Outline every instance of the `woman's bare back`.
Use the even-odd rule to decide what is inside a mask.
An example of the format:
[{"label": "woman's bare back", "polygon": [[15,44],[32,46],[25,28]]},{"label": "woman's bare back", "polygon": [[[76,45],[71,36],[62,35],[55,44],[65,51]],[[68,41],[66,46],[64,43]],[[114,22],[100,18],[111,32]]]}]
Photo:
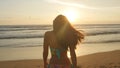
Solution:
[{"label": "woman's bare back", "polygon": [[57,42],[57,40],[53,31],[47,31],[48,37],[48,42],[50,47],[55,48],[59,48],[59,46]]},{"label": "woman's bare back", "polygon": [[[62,47],[58,44],[57,40],[53,31],[49,31],[47,32],[48,38],[48,40],[47,38],[51,52],[51,56],[52,56],[50,60],[50,64],[70,64],[70,62],[67,56],[67,50]],[[57,55],[59,55],[58,50],[60,52],[60,56]],[[53,50],[57,50],[58,51],[53,51]],[[55,53],[54,54],[54,52],[55,52]]]}]

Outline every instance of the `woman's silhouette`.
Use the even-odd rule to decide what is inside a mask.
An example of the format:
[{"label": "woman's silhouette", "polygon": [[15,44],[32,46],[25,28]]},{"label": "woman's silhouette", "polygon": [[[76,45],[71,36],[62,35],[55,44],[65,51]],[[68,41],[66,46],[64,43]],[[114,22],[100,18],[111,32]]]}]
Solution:
[{"label": "woman's silhouette", "polygon": [[[53,22],[53,30],[51,31],[47,31],[44,36],[43,54],[44,64],[44,68],[77,68],[77,63],[75,49],[76,49],[76,45],[80,42],[81,42],[82,39],[84,39],[84,35],[78,31],[74,28],[72,26],[69,22],[67,18],[66,17],[62,15],[58,15]],[[48,50],[50,47],[51,54],[51,58],[49,62],[48,64],[47,58],[48,54]],[[71,63],[67,55],[68,48],[70,51],[71,59]]]}]

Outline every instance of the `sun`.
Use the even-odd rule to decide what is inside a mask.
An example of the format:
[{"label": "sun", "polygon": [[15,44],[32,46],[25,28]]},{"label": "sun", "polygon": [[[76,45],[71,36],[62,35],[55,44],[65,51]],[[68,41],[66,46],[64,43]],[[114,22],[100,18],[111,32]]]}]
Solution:
[{"label": "sun", "polygon": [[63,15],[65,15],[68,19],[69,21],[73,23],[74,22],[76,21],[78,17],[78,13],[77,10],[73,9],[67,9],[63,11]]}]

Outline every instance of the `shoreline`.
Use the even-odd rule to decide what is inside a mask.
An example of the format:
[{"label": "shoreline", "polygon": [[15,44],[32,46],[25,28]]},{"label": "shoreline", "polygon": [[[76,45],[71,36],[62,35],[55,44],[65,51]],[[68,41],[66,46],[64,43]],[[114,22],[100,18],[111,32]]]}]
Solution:
[{"label": "shoreline", "polygon": [[[98,68],[103,67],[109,68],[110,67],[116,68],[120,68],[120,59],[119,61],[120,57],[119,59],[120,55],[120,50],[113,50],[115,51],[104,52],[96,53],[83,56],[81,56],[77,57],[78,66],[83,68],[87,68],[87,67],[91,68],[96,67]],[[22,60],[16,60],[4,61],[0,61],[0,68],[43,68],[43,60],[41,59],[26,59]]]},{"label": "shoreline", "polygon": [[[16,60],[24,60],[28,59],[26,60],[33,59],[42,59],[43,57],[42,58],[43,47],[41,46],[39,47],[26,47],[18,48],[14,48],[10,47],[12,48],[2,47],[0,49],[0,61],[6,61],[11,60],[9,61]],[[101,52],[107,52],[115,50],[120,50],[120,48],[119,43],[113,43],[115,44],[112,43],[108,44],[104,43],[106,44],[82,44],[77,46],[76,53],[77,57],[82,56],[88,55]],[[50,58],[50,50],[49,53],[48,58]],[[69,50],[68,52],[68,56],[70,57]]]}]

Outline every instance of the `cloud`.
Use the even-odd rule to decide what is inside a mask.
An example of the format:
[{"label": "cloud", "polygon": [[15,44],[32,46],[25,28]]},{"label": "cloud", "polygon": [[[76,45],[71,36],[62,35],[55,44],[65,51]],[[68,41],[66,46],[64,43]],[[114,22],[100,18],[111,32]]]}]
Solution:
[{"label": "cloud", "polygon": [[66,1],[54,0],[46,0],[47,2],[56,3],[58,4],[70,6],[83,8],[91,9],[95,9],[95,8],[87,6],[87,5],[82,4],[78,3],[80,4],[74,3],[72,3],[67,1],[65,2]]},{"label": "cloud", "polygon": [[101,0],[75,0],[77,1],[73,0],[45,0],[48,2],[55,3],[63,5],[71,6],[76,7],[88,9],[113,9],[120,8],[120,0],[103,0],[105,1]]}]

